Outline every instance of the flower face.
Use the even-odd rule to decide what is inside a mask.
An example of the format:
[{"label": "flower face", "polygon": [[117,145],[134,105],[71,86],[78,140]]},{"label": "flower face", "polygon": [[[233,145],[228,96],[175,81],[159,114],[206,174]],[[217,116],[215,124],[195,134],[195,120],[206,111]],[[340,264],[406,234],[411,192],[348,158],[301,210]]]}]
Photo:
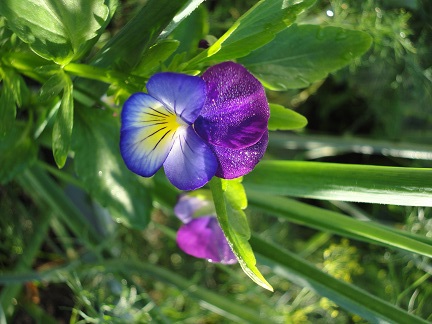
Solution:
[{"label": "flower face", "polygon": [[176,216],[184,223],[178,232],[176,240],[179,247],[186,253],[195,257],[207,259],[208,261],[217,263],[232,264],[238,262],[230,247],[220,227],[215,215],[205,215],[198,218],[193,217],[195,212],[209,204],[209,202],[196,197],[190,197],[183,194],[180,198],[174,209]]},{"label": "flower face", "polygon": [[256,78],[241,65],[231,62],[226,62],[211,67],[200,77],[168,72],[152,75],[147,84],[147,93],[135,93],[125,102],[121,116],[122,120],[120,146],[121,153],[127,167],[132,171],[144,177],[151,177],[163,165],[166,175],[173,185],[182,190],[192,190],[202,187],[215,175],[222,178],[229,179],[242,176],[251,171],[263,156],[268,142],[268,128],[269,108],[263,87]]}]

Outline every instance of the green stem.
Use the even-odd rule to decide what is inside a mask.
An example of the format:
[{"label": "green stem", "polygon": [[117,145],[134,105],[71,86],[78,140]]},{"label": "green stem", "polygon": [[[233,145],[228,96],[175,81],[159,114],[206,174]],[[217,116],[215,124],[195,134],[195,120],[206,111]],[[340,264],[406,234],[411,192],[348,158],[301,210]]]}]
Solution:
[{"label": "green stem", "polygon": [[113,70],[110,70],[92,65],[83,64],[75,63],[70,63],[63,67],[65,71],[77,76],[89,79],[100,81],[109,84],[118,84],[122,86],[122,87],[131,91],[134,91],[134,85],[138,85],[142,86],[146,83],[146,79],[141,77],[129,74],[125,74],[121,72]]},{"label": "green stem", "polygon": [[110,84],[113,83],[123,83],[127,78],[127,76],[122,74],[118,72],[110,71],[106,69],[84,64],[74,63],[70,63],[63,67],[65,71],[70,73],[76,76],[82,77],[87,79],[91,79],[99,81]]}]

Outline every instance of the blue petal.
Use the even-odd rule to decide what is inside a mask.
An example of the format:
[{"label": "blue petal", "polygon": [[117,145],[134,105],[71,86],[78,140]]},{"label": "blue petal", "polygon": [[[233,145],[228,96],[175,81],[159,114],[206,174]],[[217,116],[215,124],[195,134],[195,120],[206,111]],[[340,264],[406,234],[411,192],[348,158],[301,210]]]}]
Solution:
[{"label": "blue petal", "polygon": [[187,224],[183,225],[178,231],[176,240],[179,247],[186,253],[195,257],[208,259],[210,262],[214,262],[228,264],[232,264],[238,262],[230,247],[222,231],[216,218],[212,216],[206,216],[200,218],[194,219]]},{"label": "blue petal", "polygon": [[203,186],[215,175],[218,165],[215,155],[208,145],[195,133],[192,127],[181,127],[177,132],[175,142],[164,164],[164,168],[166,175],[173,185],[182,190],[194,190]]},{"label": "blue petal", "polygon": [[200,77],[168,72],[154,74],[149,80],[147,84],[147,89],[149,94],[163,103],[172,110],[188,124],[192,124],[198,116],[203,106],[206,99],[206,84]]},{"label": "blue petal", "polygon": [[174,112],[169,110],[159,101],[147,94],[143,93],[136,93],[129,98],[124,104],[121,116],[122,121],[120,139],[120,151],[127,167],[132,171],[142,176],[148,177],[154,175],[162,165],[166,159],[173,145],[177,130],[182,125],[180,125]]}]

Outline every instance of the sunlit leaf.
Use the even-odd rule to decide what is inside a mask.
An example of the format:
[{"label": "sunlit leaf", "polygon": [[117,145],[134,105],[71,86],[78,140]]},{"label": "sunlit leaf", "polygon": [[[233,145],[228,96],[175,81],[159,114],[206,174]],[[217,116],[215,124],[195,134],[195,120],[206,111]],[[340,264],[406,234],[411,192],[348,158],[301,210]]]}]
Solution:
[{"label": "sunlit leaf", "polygon": [[432,168],[412,168],[346,164],[294,161],[261,161],[252,172],[244,178],[244,184],[247,189],[263,192],[270,194],[319,199],[402,205],[409,206],[432,206]]},{"label": "sunlit leaf", "polygon": [[[268,290],[273,291],[272,287],[266,280],[256,266],[256,259],[248,241],[250,237],[250,232],[246,217],[240,205],[243,205],[243,198],[229,197],[236,194],[236,189],[227,189],[230,185],[228,180],[223,183],[221,179],[214,177],[210,183],[217,216],[219,223],[227,239],[243,270],[255,283]],[[235,179],[234,186],[237,187],[239,183]],[[242,197],[243,195],[240,191]]]},{"label": "sunlit leaf", "polygon": [[25,42],[29,44],[34,51],[44,58],[63,64],[80,57],[88,48],[89,42],[93,40],[99,35],[109,16],[109,9],[106,5],[104,0],[82,0],[72,1],[50,0],[2,0],[0,3],[0,15],[7,18],[9,27]]},{"label": "sunlit leaf", "polygon": [[189,67],[203,61],[221,61],[230,60],[244,56],[271,41],[277,33],[281,31],[294,22],[299,14],[313,5],[316,0],[308,0],[298,1],[293,5],[284,0],[261,0],[235,22],[227,32],[222,36],[210,47],[205,51],[191,60],[189,63]]},{"label": "sunlit leaf", "polygon": [[160,34],[187,1],[187,0],[172,1],[170,0],[148,0],[139,12],[94,56],[92,62],[96,65],[102,67],[110,67],[114,66],[121,69],[124,73],[130,71],[140,60],[144,52],[154,45]]},{"label": "sunlit leaf", "polygon": [[351,63],[356,58],[364,54],[369,48],[372,42],[372,38],[367,33],[335,27],[322,27],[318,25],[294,25],[277,34],[273,41],[239,60],[241,64],[245,65],[266,87],[272,90],[283,90],[307,87],[313,82],[323,79],[329,74]]},{"label": "sunlit leaf", "polygon": [[160,68],[161,64],[170,56],[175,52],[179,45],[179,41],[175,40],[164,40],[154,45],[147,50],[141,59],[138,65],[134,68],[133,73],[140,76],[147,76],[153,74],[156,70]]},{"label": "sunlit leaf", "polygon": [[270,118],[269,120],[268,129],[272,131],[279,130],[290,130],[302,128],[307,125],[307,119],[300,114],[290,109],[288,109],[280,105],[276,104],[270,104]]}]

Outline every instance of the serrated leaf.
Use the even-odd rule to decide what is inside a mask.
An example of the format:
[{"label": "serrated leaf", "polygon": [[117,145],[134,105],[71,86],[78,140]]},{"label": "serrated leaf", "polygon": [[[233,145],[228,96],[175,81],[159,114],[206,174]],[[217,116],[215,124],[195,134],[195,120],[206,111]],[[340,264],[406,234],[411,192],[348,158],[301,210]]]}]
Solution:
[{"label": "serrated leaf", "polygon": [[149,192],[141,182],[140,178],[126,168],[119,152],[119,143],[120,125],[118,117],[113,116],[112,112],[96,109],[85,108],[77,111],[77,117],[74,129],[73,144],[75,155],[74,163],[76,172],[85,185],[86,189],[102,206],[107,207],[115,221],[137,229],[144,229],[149,221],[152,205]]},{"label": "serrated leaf", "polygon": [[28,130],[23,127],[15,125],[1,141],[0,139],[0,183],[5,184],[14,178],[19,173],[25,169],[36,160],[37,150],[37,146],[28,135]]},{"label": "serrated leaf", "polygon": [[286,0],[261,0],[236,21],[227,32],[205,51],[191,60],[188,65],[189,69],[201,62],[210,60],[219,62],[242,57],[248,54],[252,51],[268,43],[274,38],[276,34],[284,29],[293,23],[298,15],[313,5],[316,0],[307,0],[299,1],[293,5],[288,4]]},{"label": "serrated leaf", "polygon": [[250,237],[250,232],[246,217],[243,211],[235,202],[242,201],[243,198],[237,199],[229,196],[236,194],[233,190],[240,182],[235,183],[232,189],[227,188],[231,185],[225,180],[223,181],[215,176],[210,182],[214,202],[218,220],[224,234],[232,250],[236,256],[243,270],[255,283],[268,290],[273,291],[272,287],[266,280],[256,266],[256,260],[254,254],[248,241]]},{"label": "serrated leaf", "polygon": [[60,106],[55,117],[52,135],[52,146],[54,158],[56,163],[59,168],[62,168],[65,164],[68,156],[71,143],[72,132],[73,128],[74,106],[72,91],[73,93],[73,85],[71,79],[65,74],[61,73],[64,86],[63,90],[63,94]]},{"label": "serrated leaf", "polygon": [[276,104],[270,104],[270,117],[268,127],[269,131],[284,130],[290,130],[302,128],[306,126],[308,121],[305,117],[298,113],[290,109],[288,109],[280,105]]},{"label": "serrated leaf", "polygon": [[281,32],[271,42],[238,61],[247,68],[262,82],[264,86],[272,90],[282,90],[302,88],[309,86],[313,82],[318,81],[324,78],[329,74],[351,63],[356,58],[364,54],[369,48],[372,42],[372,38],[367,33],[330,26],[324,27],[316,25],[294,25]]},{"label": "serrated leaf", "polygon": [[88,42],[94,39],[99,35],[109,16],[109,10],[103,0],[77,0],[73,1],[51,0],[2,0],[0,3],[0,15],[4,16],[8,21],[8,26],[25,42],[29,44],[34,51],[44,58],[52,60],[58,63],[64,64],[80,57],[88,48]]}]

